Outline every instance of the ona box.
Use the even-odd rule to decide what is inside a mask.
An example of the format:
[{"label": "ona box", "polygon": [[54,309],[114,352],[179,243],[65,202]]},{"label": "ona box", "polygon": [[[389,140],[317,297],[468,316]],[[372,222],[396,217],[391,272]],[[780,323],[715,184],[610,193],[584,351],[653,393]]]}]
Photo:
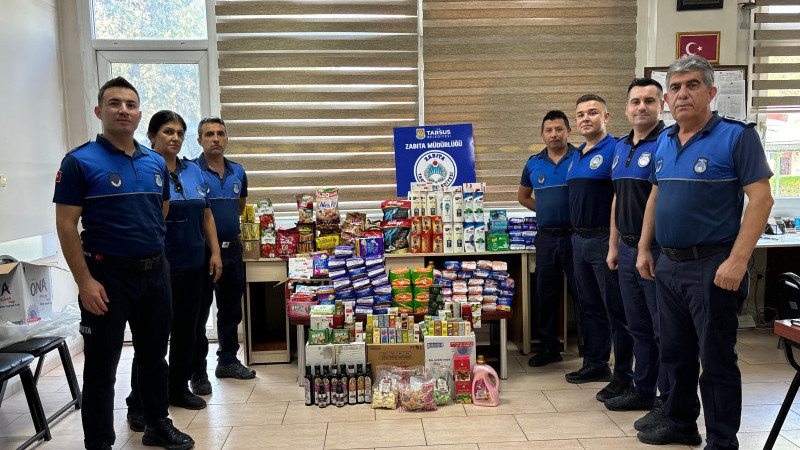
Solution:
[{"label": "ona box", "polygon": [[14,262],[0,265],[0,323],[5,322],[20,324],[33,323],[50,316],[52,312],[52,287],[50,269],[55,266],[47,264],[39,264],[20,262]]},{"label": "ona box", "polygon": [[[453,361],[454,356],[469,356],[470,372],[476,361],[476,353],[475,334],[466,336],[437,336],[429,335],[424,337],[425,359],[425,364],[426,368],[431,369],[434,363],[438,362],[445,367],[454,368]],[[454,385],[451,378],[450,383],[451,392],[454,392]]]}]

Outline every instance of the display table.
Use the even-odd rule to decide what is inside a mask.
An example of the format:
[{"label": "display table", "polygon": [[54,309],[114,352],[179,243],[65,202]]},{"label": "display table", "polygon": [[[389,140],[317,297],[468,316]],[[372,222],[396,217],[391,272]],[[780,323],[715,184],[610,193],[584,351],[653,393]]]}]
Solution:
[{"label": "display table", "polygon": [[[500,370],[498,375],[502,379],[507,379],[507,320],[513,318],[513,312],[493,311],[481,312],[481,321],[486,322],[492,325],[499,323]],[[297,332],[298,352],[298,382],[302,386],[304,374],[305,360],[304,348],[306,340],[306,327],[310,322],[310,317],[289,317],[290,325],[296,325]],[[424,318],[425,314],[412,314],[416,323],[422,322]],[[366,316],[356,316],[356,320],[360,322],[366,322]]]},{"label": "display table", "polygon": [[780,336],[784,343],[784,348],[787,359],[789,363],[796,371],[788,391],[765,444],[763,448],[766,450],[772,449],[795,397],[800,386],[800,366],[796,361],[793,355],[793,347],[800,347],[800,327],[791,325],[791,320],[776,320],[774,323],[774,331],[776,335]]}]

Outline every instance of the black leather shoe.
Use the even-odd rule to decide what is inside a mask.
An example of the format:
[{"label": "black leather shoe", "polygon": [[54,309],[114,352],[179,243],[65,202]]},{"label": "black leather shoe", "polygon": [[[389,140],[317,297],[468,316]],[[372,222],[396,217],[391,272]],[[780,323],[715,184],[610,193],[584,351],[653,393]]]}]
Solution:
[{"label": "black leather shoe", "polygon": [[559,362],[563,360],[562,356],[558,350],[548,349],[549,350],[544,350],[530,358],[528,364],[531,367],[539,367],[544,366],[551,363]]},{"label": "black leather shoe", "polygon": [[143,412],[135,408],[128,407],[127,415],[127,419],[130,429],[135,432],[141,432],[145,431],[146,424]]},{"label": "black leather shoe", "polygon": [[183,389],[185,390],[176,393],[170,392],[169,397],[169,403],[171,405],[191,410],[199,410],[205,408],[206,404],[205,400],[189,391],[188,387]]},{"label": "black leather shoe", "polygon": [[615,378],[595,396],[597,400],[603,402],[623,395],[631,392],[633,388],[633,384],[631,380],[622,380]]},{"label": "black leather shoe", "polygon": [[645,444],[655,445],[678,444],[695,446],[702,444],[702,438],[695,425],[694,430],[688,431],[680,431],[669,427],[665,422],[655,427],[642,431],[637,434],[638,439]]},{"label": "black leather shoe", "polygon": [[612,378],[611,369],[606,365],[599,368],[594,368],[584,367],[577,371],[566,374],[565,378],[568,383],[579,384],[593,382],[611,381]]},{"label": "black leather shoe", "polygon": [[222,378],[251,379],[255,378],[256,374],[255,370],[246,367],[238,361],[235,363],[224,365],[218,365],[215,370],[215,376],[218,378]]},{"label": "black leather shoe", "polygon": [[665,417],[663,409],[663,403],[660,399],[656,399],[652,408],[646,415],[638,419],[634,423],[634,428],[638,431],[644,431],[658,426],[665,423]]},{"label": "black leather shoe", "polygon": [[207,376],[197,377],[193,375],[190,382],[191,390],[195,395],[210,395],[212,392],[212,388],[209,380]]},{"label": "black leather shoe", "polygon": [[159,419],[157,426],[147,426],[142,439],[142,445],[160,447],[170,450],[187,450],[191,448],[195,445],[195,441],[188,435],[175,428],[170,418]]},{"label": "black leather shoe", "polygon": [[655,399],[644,397],[632,391],[631,391],[622,395],[609,399],[604,402],[607,409],[614,411],[632,411],[639,410],[648,411],[653,408]]}]

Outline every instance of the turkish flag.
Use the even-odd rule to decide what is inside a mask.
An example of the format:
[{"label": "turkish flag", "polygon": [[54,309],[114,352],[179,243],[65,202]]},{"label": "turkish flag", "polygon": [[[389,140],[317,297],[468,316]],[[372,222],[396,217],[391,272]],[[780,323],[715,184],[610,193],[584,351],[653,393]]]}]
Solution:
[{"label": "turkish flag", "polygon": [[688,55],[697,55],[702,57],[713,63],[717,63],[719,60],[718,50],[719,42],[719,35],[715,33],[711,34],[685,34],[680,36],[678,40],[678,52],[681,57]]}]

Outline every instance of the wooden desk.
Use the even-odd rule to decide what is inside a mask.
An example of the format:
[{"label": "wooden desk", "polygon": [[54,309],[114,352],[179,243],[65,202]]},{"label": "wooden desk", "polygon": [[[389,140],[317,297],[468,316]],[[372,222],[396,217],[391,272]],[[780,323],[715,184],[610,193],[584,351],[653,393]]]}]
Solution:
[{"label": "wooden desk", "polygon": [[[500,370],[498,375],[502,379],[507,379],[507,320],[513,318],[513,312],[497,311],[488,311],[481,314],[481,322],[487,322],[492,326],[495,322],[499,323],[500,329]],[[298,349],[298,383],[302,386],[304,374],[305,362],[305,356],[304,351],[306,339],[306,334],[305,327],[310,324],[310,317],[289,317],[289,323],[296,326]],[[415,323],[419,323],[423,321],[425,314],[413,314]],[[360,322],[366,322],[366,316],[356,316],[356,320]]]},{"label": "wooden desk", "polygon": [[776,335],[780,336],[784,344],[784,348],[788,362],[796,371],[783,403],[763,449],[768,450],[772,449],[795,397],[800,386],[800,366],[796,361],[793,355],[793,347],[800,347],[800,327],[792,326],[790,320],[776,320],[774,323],[774,331]]}]

